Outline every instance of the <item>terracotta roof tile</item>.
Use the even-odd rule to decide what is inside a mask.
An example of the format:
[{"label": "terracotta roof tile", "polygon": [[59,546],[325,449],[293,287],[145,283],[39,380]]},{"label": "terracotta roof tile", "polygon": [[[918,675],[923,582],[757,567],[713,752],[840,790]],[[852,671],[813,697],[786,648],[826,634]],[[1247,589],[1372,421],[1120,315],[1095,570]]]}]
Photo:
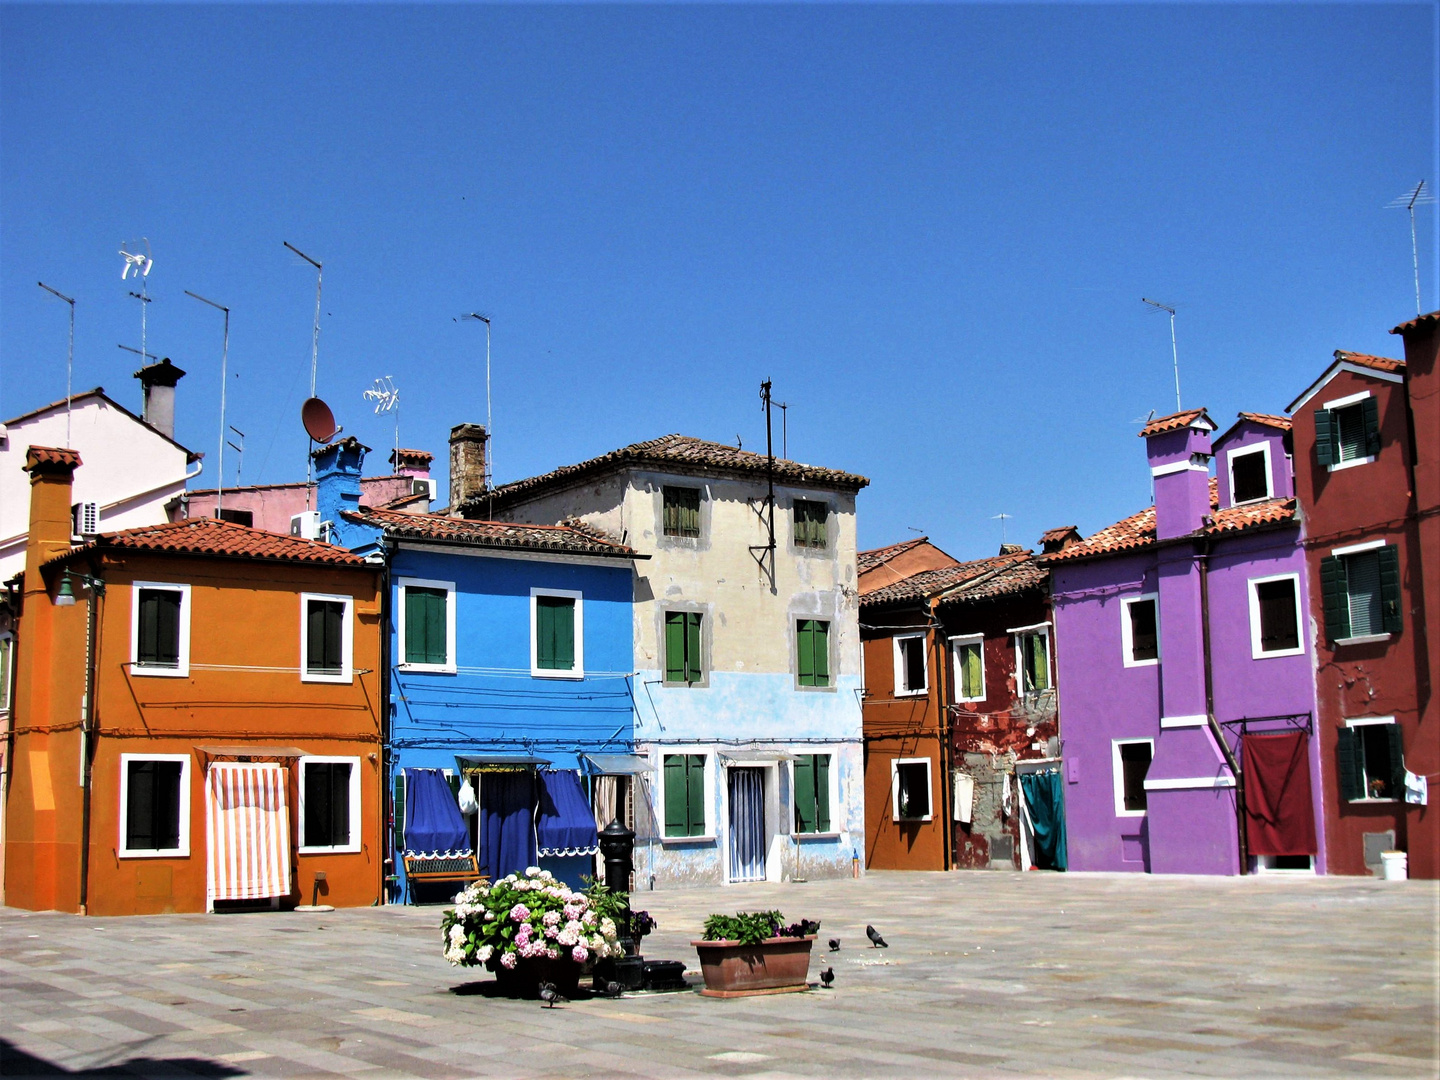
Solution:
[{"label": "terracotta roof tile", "polygon": [[993,572],[972,579],[943,594],[939,602],[942,607],[960,605],[994,599],[1003,596],[1016,594],[1042,587],[1048,582],[1049,569],[1029,552],[1025,552],[1026,557],[995,568]]},{"label": "terracotta roof tile", "polygon": [[1334,355],[1336,361],[1351,363],[1389,373],[1395,373],[1401,371],[1405,368],[1405,361],[1397,359],[1350,352],[1345,350],[1335,350]]},{"label": "terracotta roof tile", "polygon": [[539,525],[473,520],[436,514],[412,513],[388,509],[362,507],[358,513],[345,512],[345,517],[349,520],[383,529],[386,535],[398,538],[542,552],[596,555],[627,559],[644,558],[632,549],[600,531],[581,522],[573,520],[560,525]]},{"label": "terracotta roof tile", "polygon": [[1292,427],[1292,421],[1287,417],[1268,414],[1245,412],[1237,413],[1239,419],[1260,425],[1271,427],[1288,432]]},{"label": "terracotta roof tile", "polygon": [[1440,310],[1428,314],[1422,315],[1392,328],[1390,334],[1403,334],[1440,321]]},{"label": "terracotta roof tile", "polygon": [[38,466],[68,466],[73,469],[82,465],[79,453],[72,449],[41,446],[30,446],[27,451],[25,470],[30,470]]},{"label": "terracotta roof tile", "polygon": [[863,595],[860,600],[862,609],[897,603],[924,600],[998,569],[1033,558],[1028,551],[997,556],[919,572]]},{"label": "terracotta roof tile", "polygon": [[104,534],[49,561],[56,562],[86,551],[127,550],[187,554],[346,566],[365,566],[364,560],[344,549],[320,542],[261,530],[213,518],[195,518]]},{"label": "terracotta roof tile", "polygon": [[1041,543],[1062,541],[1068,536],[1073,533],[1078,534],[1078,527],[1073,525],[1049,529],[1042,533],[1041,539]]},{"label": "terracotta roof tile", "polygon": [[857,552],[857,572],[862,574],[882,566],[891,559],[920,544],[928,542],[928,537],[923,536],[878,548]]},{"label": "terracotta roof tile", "polygon": [[[682,473],[708,469],[764,476],[767,468],[766,455],[678,434],[669,434],[656,439],[633,444],[576,464],[564,466],[547,473],[502,485],[488,492],[480,492],[467,499],[466,505],[477,506],[490,502],[500,505],[519,501],[526,496],[554,486],[563,486],[593,475],[610,473],[625,467],[650,466]],[[866,476],[775,458],[774,475],[777,480],[856,490],[869,485]]]},{"label": "terracotta roof tile", "polygon": [[418,465],[429,465],[433,460],[433,455],[429,452],[417,449],[400,448],[393,451],[388,460],[393,464],[400,462]]},{"label": "terracotta roof tile", "polygon": [[1139,437],[1144,438],[1171,431],[1181,430],[1190,426],[1203,418],[1213,430],[1215,426],[1204,408],[1197,408],[1182,411],[1166,416],[1154,418],[1145,425],[1139,433]]}]

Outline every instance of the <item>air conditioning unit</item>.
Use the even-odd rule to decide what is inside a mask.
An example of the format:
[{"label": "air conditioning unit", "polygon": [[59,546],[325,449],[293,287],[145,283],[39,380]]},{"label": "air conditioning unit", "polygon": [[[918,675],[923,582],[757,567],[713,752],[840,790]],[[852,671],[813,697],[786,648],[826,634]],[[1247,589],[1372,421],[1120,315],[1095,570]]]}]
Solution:
[{"label": "air conditioning unit", "polygon": [[73,534],[81,536],[94,536],[100,532],[100,512],[98,502],[81,502],[72,505]]},{"label": "air conditioning unit", "polygon": [[412,478],[411,487],[411,495],[424,493],[428,500],[433,500],[434,496],[433,481],[427,478]]},{"label": "air conditioning unit", "polygon": [[293,515],[290,520],[290,535],[308,540],[314,540],[319,538],[320,528],[320,512],[312,510]]}]

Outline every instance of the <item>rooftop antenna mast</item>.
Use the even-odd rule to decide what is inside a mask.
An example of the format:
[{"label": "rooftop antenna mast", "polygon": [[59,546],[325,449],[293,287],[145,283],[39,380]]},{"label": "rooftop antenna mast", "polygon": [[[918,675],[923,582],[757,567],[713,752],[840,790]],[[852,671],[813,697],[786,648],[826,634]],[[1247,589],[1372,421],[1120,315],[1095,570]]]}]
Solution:
[{"label": "rooftop antenna mast", "polygon": [[1436,202],[1435,197],[1426,186],[1426,181],[1422,179],[1411,189],[1390,202],[1386,208],[1402,208],[1408,210],[1412,243],[1412,262],[1414,273],[1417,315],[1423,313],[1418,267],[1418,249],[1416,241],[1415,209],[1416,205],[1430,205]]},{"label": "rooftop antenna mast", "polygon": [[487,491],[493,489],[493,436],[491,390],[491,318],[483,314],[472,312],[463,315],[454,320],[458,322],[462,319],[479,321],[485,325],[486,347],[486,430],[487,440],[486,445],[484,482]]},{"label": "rooftop antenna mast", "polygon": [[1169,314],[1172,343],[1172,359],[1174,367],[1174,377],[1177,413],[1182,410],[1178,366],[1178,352],[1176,344],[1175,327],[1175,318],[1176,312],[1173,307],[1155,300],[1142,297],[1142,302],[1157,310],[1163,310]]},{"label": "rooftop antenna mast", "polygon": [[[141,302],[142,327],[140,352],[141,356],[149,356],[147,349],[147,309],[151,299],[148,295],[148,275],[153,266],[153,259],[148,239],[142,237],[139,243],[129,242],[122,245],[119,252],[125,261],[122,270],[122,281],[126,280],[132,275],[140,281],[140,292],[132,291],[128,294]],[[139,249],[142,244],[144,248],[143,254]]]},{"label": "rooftop antenna mast", "polygon": [[195,299],[221,311],[224,318],[221,379],[219,440],[217,470],[217,499],[215,516],[219,518],[223,509],[223,456],[226,443],[226,393],[227,385],[229,308],[186,289],[185,294]]},{"label": "rooftop antenna mast", "polygon": [[226,444],[236,451],[236,478],[235,485],[238,489],[240,486],[245,436],[243,432],[233,426],[229,426],[228,430],[239,439],[239,443],[227,439]]},{"label": "rooftop antenna mast", "polygon": [[67,356],[66,391],[66,417],[67,421],[66,442],[67,448],[72,448],[71,434],[72,384],[75,312],[76,301],[42,282],[36,282],[40,287],[68,304],[70,309],[69,320],[69,342]]},{"label": "rooftop antenna mast", "polygon": [[392,411],[394,415],[394,449],[396,453],[395,466],[399,466],[398,456],[399,444],[398,434],[399,404],[400,393],[393,383],[392,377],[388,375],[380,379],[376,379],[372,387],[361,394],[365,400],[375,402],[374,411],[376,415]]},{"label": "rooftop antenna mast", "polygon": [[1014,516],[1002,511],[990,519],[992,520],[1000,520],[1002,524],[1002,547],[1008,543],[1008,537],[1007,533],[1006,522]]},{"label": "rooftop antenna mast", "polygon": [[[317,285],[315,313],[312,336],[312,356],[309,399],[314,399],[316,395],[316,385],[318,362],[318,341],[320,330],[321,302],[323,277],[323,268],[322,263],[310,257],[287,241],[282,241],[284,246],[317,270]],[[312,437],[310,446],[307,452],[307,509],[309,506],[312,493],[313,459],[311,455],[314,441]]]},{"label": "rooftop antenna mast", "polygon": [[768,379],[761,383],[760,395],[766,419],[766,458],[767,494],[764,504],[764,512],[756,511],[765,527],[767,534],[767,543],[763,545],[751,545],[750,550],[763,570],[768,572],[772,595],[777,591],[776,574],[776,546],[774,522],[774,462],[772,428],[772,381]]}]

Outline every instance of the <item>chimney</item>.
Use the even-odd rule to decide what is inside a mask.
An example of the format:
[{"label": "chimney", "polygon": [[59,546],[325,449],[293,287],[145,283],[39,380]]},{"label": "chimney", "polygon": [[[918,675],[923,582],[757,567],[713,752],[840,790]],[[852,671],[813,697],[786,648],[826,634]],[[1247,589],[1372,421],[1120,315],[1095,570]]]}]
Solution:
[{"label": "chimney", "polygon": [[24,468],[30,475],[31,486],[25,572],[25,591],[26,595],[47,591],[40,569],[49,559],[70,550],[72,532],[71,495],[74,470],[82,463],[79,454],[71,449],[30,446],[27,452]]},{"label": "chimney", "polygon": [[484,426],[475,424],[460,424],[450,430],[450,488],[449,511],[452,515],[459,515],[464,501],[485,490],[488,485],[488,467],[487,452],[489,435]]},{"label": "chimney", "polygon": [[1139,434],[1147,440],[1147,454],[1153,481],[1157,540],[1163,540],[1193,533],[1202,527],[1204,518],[1211,513],[1209,486],[1210,436],[1216,427],[1202,407],[1151,420]]},{"label": "chimney", "polygon": [[433,455],[421,450],[400,448],[393,451],[389,458],[393,474],[405,476],[416,479],[429,479]]},{"label": "chimney", "polygon": [[[365,455],[369,449],[352,436],[319,448],[313,452],[316,474],[316,507],[321,523],[330,526],[330,542],[343,547],[357,546],[371,537],[372,531],[348,521],[341,515],[345,511],[355,512],[360,506],[361,474]],[[357,533],[363,534],[363,540],[355,540]]]},{"label": "chimney", "polygon": [[1083,539],[1077,527],[1073,525],[1051,529],[1042,534],[1041,540],[1042,554],[1048,554],[1060,552]]},{"label": "chimney", "polygon": [[170,358],[164,358],[160,362],[149,365],[134,373],[134,377],[140,379],[143,391],[142,420],[169,438],[174,439],[174,408],[175,386],[186,372],[171,364]]}]

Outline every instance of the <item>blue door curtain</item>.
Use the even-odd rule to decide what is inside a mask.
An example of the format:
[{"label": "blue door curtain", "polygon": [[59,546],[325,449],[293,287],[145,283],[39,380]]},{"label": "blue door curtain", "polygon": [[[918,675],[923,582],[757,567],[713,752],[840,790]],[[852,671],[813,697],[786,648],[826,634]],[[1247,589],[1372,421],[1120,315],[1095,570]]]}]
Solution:
[{"label": "blue door curtain", "polygon": [[1045,772],[1020,774],[1019,780],[1030,815],[1034,836],[1034,865],[1041,869],[1065,870],[1067,866],[1067,847],[1062,778],[1059,770],[1050,770]]}]

